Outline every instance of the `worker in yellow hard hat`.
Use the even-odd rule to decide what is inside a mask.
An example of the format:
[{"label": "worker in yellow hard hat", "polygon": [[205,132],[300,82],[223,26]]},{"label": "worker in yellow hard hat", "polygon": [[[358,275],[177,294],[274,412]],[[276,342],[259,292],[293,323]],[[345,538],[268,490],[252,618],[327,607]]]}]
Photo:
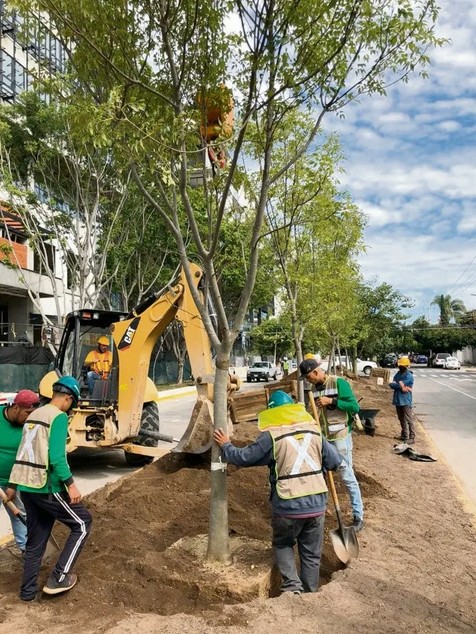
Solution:
[{"label": "worker in yellow hard hat", "polygon": [[397,360],[398,367],[398,371],[394,376],[389,386],[393,391],[393,398],[392,402],[395,406],[397,415],[401,429],[400,435],[394,437],[398,440],[409,445],[415,443],[415,428],[413,412],[413,400],[412,395],[414,382],[414,378],[413,374],[410,370],[410,361],[408,357],[402,357]]},{"label": "worker in yellow hard hat", "polygon": [[97,349],[90,352],[86,357],[84,361],[84,368],[87,373],[87,379],[89,394],[92,395],[94,387],[95,381],[99,379],[106,380],[108,379],[109,374],[112,361],[112,352],[109,350],[110,344],[109,338],[103,335],[97,339]]}]

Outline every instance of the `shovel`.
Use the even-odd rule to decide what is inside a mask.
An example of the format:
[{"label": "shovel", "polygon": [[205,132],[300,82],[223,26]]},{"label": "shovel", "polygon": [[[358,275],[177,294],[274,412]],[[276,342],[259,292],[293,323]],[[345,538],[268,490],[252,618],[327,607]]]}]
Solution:
[{"label": "shovel", "polygon": [[[354,526],[348,527],[344,526],[342,521],[341,512],[333,476],[332,471],[328,471],[327,478],[334,504],[338,523],[338,528],[330,531],[331,540],[335,552],[339,560],[345,564],[349,562],[352,558],[358,557],[359,551],[359,545]],[[309,399],[315,420],[320,421],[312,392],[309,395]]]},{"label": "shovel", "polygon": [[[8,499],[4,491],[0,487],[0,497],[4,505],[8,507],[17,518],[26,526],[26,519],[25,517],[14,503]],[[60,547],[57,541],[51,533],[47,544],[53,547],[55,551],[61,551]],[[45,557],[51,556],[52,549],[47,547],[47,552],[46,550]]]}]

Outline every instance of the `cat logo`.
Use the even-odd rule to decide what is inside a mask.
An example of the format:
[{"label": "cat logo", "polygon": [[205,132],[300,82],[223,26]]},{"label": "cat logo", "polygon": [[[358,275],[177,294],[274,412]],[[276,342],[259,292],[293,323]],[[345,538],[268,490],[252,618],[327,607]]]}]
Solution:
[{"label": "cat logo", "polygon": [[140,321],[140,317],[135,317],[132,321],[122,338],[118,346],[118,350],[125,350],[129,348],[132,342],[139,323]]}]

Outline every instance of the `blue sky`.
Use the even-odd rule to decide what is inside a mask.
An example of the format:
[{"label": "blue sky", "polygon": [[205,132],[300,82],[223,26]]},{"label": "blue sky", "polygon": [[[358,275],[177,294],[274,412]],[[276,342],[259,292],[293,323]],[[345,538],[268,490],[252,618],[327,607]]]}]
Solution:
[{"label": "blue sky", "polygon": [[350,192],[355,202],[369,218],[365,237],[367,252],[359,259],[364,278],[389,283],[415,303],[410,320],[422,314],[433,322],[438,320],[438,309],[429,305],[435,295],[443,293],[463,300],[469,310],[476,306],[476,265],[476,2],[472,0],[441,0],[441,10],[437,34],[452,40],[448,45],[431,52],[430,78],[425,80],[413,75],[408,84],[400,83],[390,88],[387,97],[362,98],[361,103],[345,108],[345,120],[327,119],[325,128],[339,133],[346,157],[345,174],[340,178],[342,187]]}]

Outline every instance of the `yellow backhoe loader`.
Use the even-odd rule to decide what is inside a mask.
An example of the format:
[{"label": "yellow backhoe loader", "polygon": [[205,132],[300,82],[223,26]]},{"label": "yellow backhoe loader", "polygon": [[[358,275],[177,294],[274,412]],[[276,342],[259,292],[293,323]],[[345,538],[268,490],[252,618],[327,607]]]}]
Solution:
[{"label": "yellow backhoe loader", "polygon": [[[77,408],[71,414],[69,426],[68,452],[80,447],[100,448],[109,447],[123,447],[128,464],[136,466],[150,462],[154,456],[163,454],[163,450],[157,447],[158,440],[172,440],[160,434],[157,389],[148,375],[150,359],[155,343],[174,318],[182,323],[190,363],[198,394],[188,427],[175,450],[191,453],[202,453],[211,446],[213,422],[213,384],[214,370],[209,339],[183,270],[176,282],[164,292],[150,296],[128,314],[101,310],[78,310],[68,314],[54,369],[42,379],[39,388],[41,396],[51,399],[53,383],[62,375],[73,375],[82,384],[82,397]],[[88,390],[83,371],[86,355],[96,349],[99,336],[108,337],[112,358],[106,380],[100,378],[95,381],[92,394]],[[203,273],[199,267],[189,263],[194,285],[202,295]],[[228,388],[230,396],[239,386],[239,380],[231,375]],[[230,419],[228,425],[231,434],[232,424]]]}]

